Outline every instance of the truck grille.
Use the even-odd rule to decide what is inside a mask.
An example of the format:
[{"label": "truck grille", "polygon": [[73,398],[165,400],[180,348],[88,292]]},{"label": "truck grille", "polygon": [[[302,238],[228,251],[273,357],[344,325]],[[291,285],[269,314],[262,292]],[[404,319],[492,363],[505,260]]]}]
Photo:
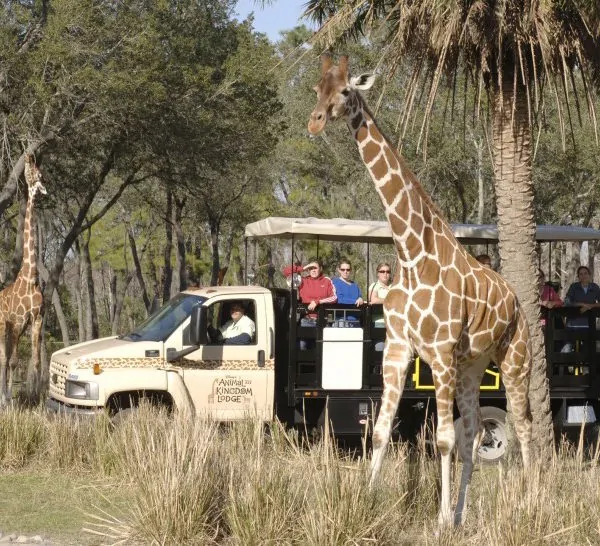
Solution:
[{"label": "truck grille", "polygon": [[50,364],[49,379],[50,377],[49,386],[49,391],[51,396],[65,396],[65,383],[68,371],[68,366],[61,364],[56,361],[52,360]]}]

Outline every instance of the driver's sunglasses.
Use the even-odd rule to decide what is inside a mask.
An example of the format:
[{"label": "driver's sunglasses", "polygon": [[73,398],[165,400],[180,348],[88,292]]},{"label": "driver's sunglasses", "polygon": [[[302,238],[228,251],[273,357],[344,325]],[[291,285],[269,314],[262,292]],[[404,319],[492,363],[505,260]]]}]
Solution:
[{"label": "driver's sunglasses", "polygon": [[378,273],[385,273],[389,274],[392,272],[389,270],[378,270]]}]

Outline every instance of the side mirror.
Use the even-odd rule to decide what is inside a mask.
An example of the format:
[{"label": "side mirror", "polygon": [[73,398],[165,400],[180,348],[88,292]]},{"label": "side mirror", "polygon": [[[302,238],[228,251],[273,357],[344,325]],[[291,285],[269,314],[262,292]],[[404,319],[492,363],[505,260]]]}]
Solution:
[{"label": "side mirror", "polygon": [[190,323],[190,340],[192,344],[196,346],[201,345],[207,345],[208,343],[207,331],[208,323],[208,308],[204,306],[197,306],[192,311]]}]

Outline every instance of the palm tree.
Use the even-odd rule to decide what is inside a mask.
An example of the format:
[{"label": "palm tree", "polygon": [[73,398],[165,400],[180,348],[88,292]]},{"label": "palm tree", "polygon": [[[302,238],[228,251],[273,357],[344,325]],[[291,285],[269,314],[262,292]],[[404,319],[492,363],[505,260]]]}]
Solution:
[{"label": "palm tree", "polygon": [[[478,112],[487,103],[492,122],[492,145],[502,273],[514,287],[527,315],[532,335],[533,364],[530,393],[533,422],[533,440],[542,455],[550,452],[554,442],[543,339],[539,318],[532,173],[532,129],[543,109],[542,96],[545,88],[549,87],[556,99],[564,142],[565,127],[583,100],[596,127],[591,88],[600,83],[600,3],[591,0],[308,0],[305,15],[322,25],[312,40],[320,47],[329,48],[349,39],[379,29],[388,32],[382,52],[393,69],[402,63],[411,67],[412,73],[406,95],[404,122],[408,122],[417,97],[425,85],[424,119],[420,135],[426,138],[430,116],[441,85],[447,84],[453,95],[459,75],[474,89],[474,109]],[[581,98],[577,94],[577,88],[584,90]],[[583,84],[575,87],[576,78]]]}]

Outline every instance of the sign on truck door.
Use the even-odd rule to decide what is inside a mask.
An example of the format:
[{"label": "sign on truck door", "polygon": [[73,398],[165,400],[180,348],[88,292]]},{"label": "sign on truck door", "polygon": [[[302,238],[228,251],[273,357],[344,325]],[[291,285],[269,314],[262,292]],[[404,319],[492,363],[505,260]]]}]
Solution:
[{"label": "sign on truck door", "polygon": [[[234,300],[243,302],[246,315],[255,322],[255,334],[248,345],[237,345],[219,344],[214,341],[187,356],[184,361],[183,372],[184,381],[194,405],[197,414],[210,416],[219,420],[232,420],[247,417],[257,417],[264,420],[272,419],[273,412],[274,361],[272,355],[264,299],[260,298],[244,297]],[[209,321],[213,328],[220,329],[230,318],[230,310],[231,298],[215,298],[207,302]]]}]

